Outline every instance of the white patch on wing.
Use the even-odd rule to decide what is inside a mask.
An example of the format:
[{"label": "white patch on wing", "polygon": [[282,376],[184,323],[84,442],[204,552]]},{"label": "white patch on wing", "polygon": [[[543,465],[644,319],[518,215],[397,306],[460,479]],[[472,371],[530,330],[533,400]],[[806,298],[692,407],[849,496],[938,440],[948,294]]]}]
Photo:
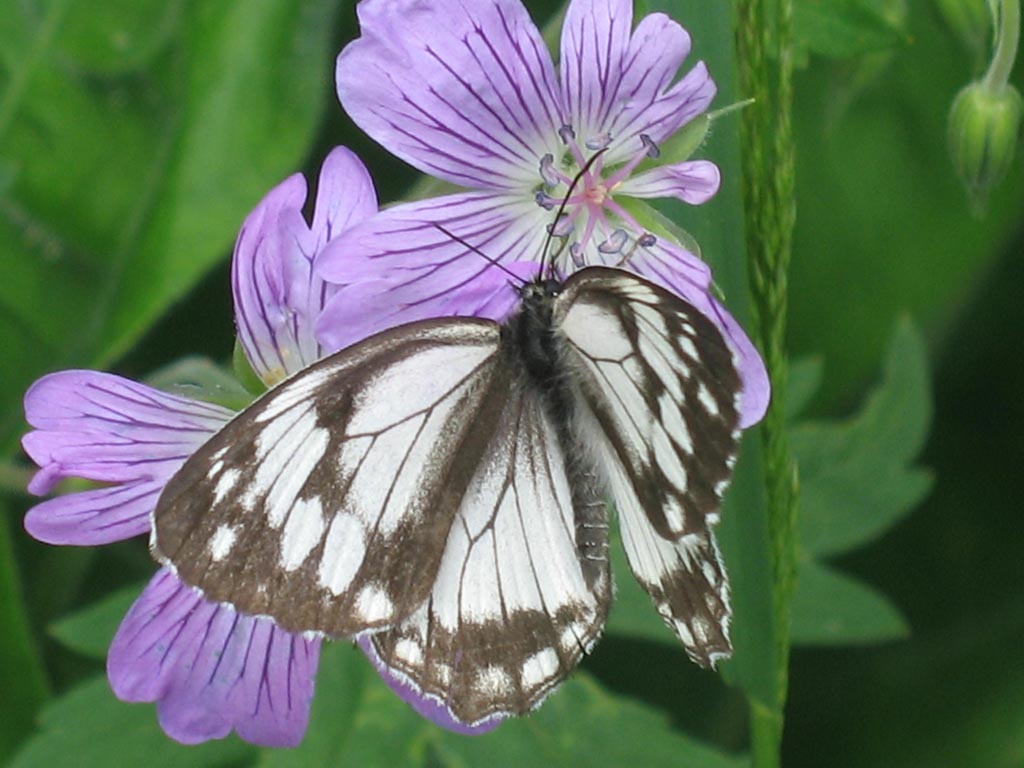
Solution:
[{"label": "white patch on wing", "polygon": [[213,536],[210,540],[210,557],[216,562],[225,558],[230,552],[237,537],[237,532],[234,527],[226,524],[221,524],[216,530]]},{"label": "white patch on wing", "polygon": [[346,591],[364,559],[366,542],[363,523],[353,515],[342,512],[337,514],[331,522],[324,548],[324,552],[318,567],[318,579],[320,584],[334,595],[340,595]]},{"label": "white patch on wing", "polygon": [[400,638],[396,643],[394,651],[396,657],[406,663],[411,665],[420,666],[423,662],[423,651],[420,645],[411,639],[405,638]]},{"label": "white patch on wing", "polygon": [[703,381],[698,382],[698,398],[700,402],[704,407],[708,414],[712,416],[719,416],[719,409],[717,403],[708,390]]},{"label": "white patch on wing", "polygon": [[285,523],[281,547],[281,566],[287,571],[292,571],[298,568],[322,539],[325,526],[322,507],[319,497],[313,497],[309,499],[300,499],[296,501]]},{"label": "white patch on wing", "polygon": [[395,607],[389,596],[380,584],[368,583],[360,591],[356,599],[355,610],[364,621],[369,623],[381,621],[387,619],[393,615]]},{"label": "white patch on wing", "polygon": [[594,358],[602,358],[620,360],[634,351],[632,346],[621,325],[615,318],[599,307],[584,301],[577,301],[571,305],[561,321],[560,327],[562,332],[584,353]]},{"label": "white patch on wing", "polygon": [[477,672],[476,684],[478,688],[493,695],[498,696],[505,694],[512,689],[514,683],[508,672],[500,667],[492,665],[481,669]]},{"label": "white patch on wing", "polygon": [[667,391],[659,395],[658,405],[659,420],[670,438],[676,443],[683,452],[689,455],[693,455],[693,445],[688,427],[683,419],[678,404]]},{"label": "white patch on wing", "polygon": [[527,659],[523,664],[521,674],[521,683],[527,687],[535,687],[552,678],[559,669],[560,663],[558,655],[553,648],[545,648]]},{"label": "white patch on wing", "polygon": [[[214,497],[213,504],[216,505],[220,503],[229,492],[233,489],[239,478],[241,473],[237,468],[229,468],[221,474],[217,481],[214,491]],[[223,464],[219,460],[217,464]]]},{"label": "white patch on wing", "polygon": [[478,345],[441,346],[422,350],[414,355],[391,364],[361,389],[354,402],[352,418],[346,426],[346,434],[351,435],[380,432],[412,414],[425,411],[458,387],[469,374],[496,351],[494,343]]}]

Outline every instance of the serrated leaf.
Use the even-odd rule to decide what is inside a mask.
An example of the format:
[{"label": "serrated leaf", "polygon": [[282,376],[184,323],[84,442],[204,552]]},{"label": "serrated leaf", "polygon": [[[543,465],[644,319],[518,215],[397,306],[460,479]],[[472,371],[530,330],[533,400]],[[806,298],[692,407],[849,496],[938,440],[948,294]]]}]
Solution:
[{"label": "serrated leaf", "polygon": [[907,39],[903,26],[903,13],[895,12],[892,0],[795,0],[793,26],[796,46],[830,57],[845,58],[893,47],[902,43]]},{"label": "serrated leaf", "polygon": [[70,649],[83,655],[95,658],[105,658],[111,641],[121,621],[144,587],[144,583],[122,589],[87,607],[68,616],[53,624],[48,631],[52,637]]},{"label": "serrated leaf", "polygon": [[837,645],[874,643],[903,638],[909,634],[909,629],[901,614],[889,600],[872,588],[809,559],[800,565],[797,587],[792,604],[792,643],[802,645]]},{"label": "serrated leaf", "polygon": [[112,765],[139,766],[150,768],[209,768],[238,765],[254,756],[257,749],[233,737],[196,746],[184,746],[171,740],[159,727],[153,705],[121,702],[114,697],[104,676],[97,676],[49,703],[42,711],[39,731],[29,739],[10,763],[10,768],[51,768],[72,763],[80,768],[108,768]]},{"label": "serrated leaf", "polygon": [[933,482],[927,471],[907,466],[922,448],[931,416],[931,395],[924,342],[908,320],[900,323],[893,337],[882,382],[858,415],[844,422],[814,422],[799,424],[791,430],[791,447],[799,466],[801,490],[800,544],[807,552],[820,556],[842,552],[880,535],[924,497]]}]

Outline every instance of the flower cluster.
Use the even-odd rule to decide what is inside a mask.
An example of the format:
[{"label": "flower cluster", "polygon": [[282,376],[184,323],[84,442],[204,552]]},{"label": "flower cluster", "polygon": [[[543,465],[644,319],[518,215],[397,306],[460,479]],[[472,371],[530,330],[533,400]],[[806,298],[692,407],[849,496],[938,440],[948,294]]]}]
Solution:
[{"label": "flower cluster", "polygon": [[[255,373],[270,387],[326,355],[384,328],[415,319],[456,314],[505,319],[517,301],[502,272],[466,249],[465,242],[513,270],[534,269],[549,228],[562,244],[556,264],[561,275],[587,264],[617,264],[659,282],[697,306],[722,329],[741,361],[743,427],[760,420],[769,396],[764,368],[751,342],[710,291],[710,270],[680,245],[642,226],[628,199],[672,196],[696,205],[718,190],[718,169],[707,160],[656,164],[659,146],[706,109],[716,89],[701,62],[676,79],[690,46],[686,31],[662,13],[644,17],[634,29],[630,0],[573,0],[564,19],[558,69],[519,0],[432,0],[363,0],[358,9],[362,35],[337,57],[337,85],[342,105],[368,134],[407,163],[467,191],[378,210],[373,184],[361,162],[344,147],[333,150],[322,165],[312,225],[301,216],[307,187],[299,174],[270,191],[243,223],[233,256],[232,283],[239,343]],[[108,675],[115,694],[126,701],[156,701],[161,725],[170,736],[187,744],[225,736],[233,730],[250,742],[269,745],[296,745],[307,725],[321,638],[287,633],[265,617],[241,616],[230,605],[211,603],[162,567],[124,618],[108,654]],[[103,486],[48,499],[31,508],[24,524],[33,537],[52,544],[95,545],[147,534],[160,491],[188,457],[234,415],[225,407],[166,393],[110,374],[66,370],[42,378],[26,394],[25,452],[40,467],[28,490],[44,496],[63,478],[85,478]],[[438,703],[423,698],[377,662],[382,678],[421,713],[446,728],[478,733],[497,724],[468,729]],[[555,223],[553,209],[565,199],[564,215]],[[587,166],[568,199],[569,184]]]}]

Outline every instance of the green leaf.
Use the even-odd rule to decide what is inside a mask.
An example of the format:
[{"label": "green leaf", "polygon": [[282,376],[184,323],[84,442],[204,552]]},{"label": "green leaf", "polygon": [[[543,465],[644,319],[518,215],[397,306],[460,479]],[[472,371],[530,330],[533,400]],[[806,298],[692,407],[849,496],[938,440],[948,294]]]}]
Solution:
[{"label": "green leaf", "polygon": [[48,696],[48,682],[44,676],[38,648],[35,644],[22,603],[22,587],[15,566],[14,552],[10,535],[11,527],[6,505],[0,503],[0,678],[3,682],[3,694],[0,698],[0,762],[4,762],[17,744],[32,728],[35,711]]},{"label": "green leaf", "polygon": [[829,645],[874,643],[907,637],[910,630],[898,610],[883,596],[873,589],[851,578],[838,573],[820,564],[807,560],[800,565],[797,587],[792,604],[792,643],[804,645]]},{"label": "green leaf", "polygon": [[324,648],[309,732],[300,747],[287,751],[263,751],[260,761],[261,768],[366,765],[411,766],[464,766],[487,765],[493,768],[528,765],[563,766],[616,766],[628,764],[668,765],[677,764],[711,768],[735,768],[746,763],[743,759],[725,755],[670,728],[666,717],[642,705],[611,696],[585,673],[577,672],[532,715],[507,721],[492,732],[475,738],[452,734],[424,720],[385,686],[359,651],[339,643]]},{"label": "green leaf", "polygon": [[794,38],[796,47],[835,58],[847,58],[869,52],[883,50],[906,42],[907,36],[904,27],[906,15],[899,2],[895,4],[890,0],[794,0]]},{"label": "green leaf", "polygon": [[97,658],[105,658],[112,639],[121,621],[144,587],[143,583],[117,591],[101,600],[62,619],[51,626],[49,632],[54,638],[70,649],[86,656]]},{"label": "green leaf", "polygon": [[931,396],[924,342],[908,320],[900,323],[892,340],[882,383],[858,414],[845,422],[815,422],[796,425],[791,432],[791,446],[799,465],[801,488],[801,547],[818,557],[843,552],[877,537],[913,508],[929,490],[933,481],[929,472],[909,466],[923,446],[931,416]]},{"label": "green leaf", "polygon": [[138,70],[149,63],[175,34],[183,14],[183,3],[179,0],[108,0],[102,3],[72,2],[62,23],[57,42],[58,50],[78,67],[100,74],[109,75]]},{"label": "green leaf", "polygon": [[[322,83],[330,74],[333,49],[329,36],[338,4],[326,1],[268,0],[188,4],[180,17],[143,10],[124,12],[126,60],[92,63],[106,71],[94,77],[68,62],[109,32],[79,4],[55,1],[38,17],[39,4],[14,5],[0,22],[0,79],[9,85],[0,98],[0,168],[9,169],[10,184],[0,204],[0,256],[6,275],[0,286],[0,364],[7,373],[0,382],[0,446],[8,445],[21,424],[18,400],[31,379],[58,367],[106,365],[128,350],[173,302],[187,293],[215,262],[225,258],[244,216],[267,190],[296,168],[307,151],[323,108]],[[109,13],[121,14],[122,0]]]},{"label": "green leaf", "polygon": [[787,410],[786,417],[791,420],[800,415],[807,407],[820,387],[823,375],[824,363],[823,358],[815,356],[803,358],[790,362],[788,373],[788,388],[785,401]]},{"label": "green leaf", "polygon": [[174,742],[159,728],[154,705],[121,702],[115,699],[104,676],[97,676],[53,701],[43,709],[39,732],[29,739],[10,764],[11,768],[49,768],[53,766],[73,764],[82,768],[108,768],[112,765],[138,766],[143,764],[149,768],[198,768],[238,765],[256,755],[255,748],[233,737],[223,740],[187,747]]},{"label": "green leaf", "polygon": [[145,378],[146,383],[158,389],[192,399],[213,403],[235,410],[242,410],[252,402],[253,396],[239,381],[232,372],[208,359],[200,357],[186,357],[155,371]]}]

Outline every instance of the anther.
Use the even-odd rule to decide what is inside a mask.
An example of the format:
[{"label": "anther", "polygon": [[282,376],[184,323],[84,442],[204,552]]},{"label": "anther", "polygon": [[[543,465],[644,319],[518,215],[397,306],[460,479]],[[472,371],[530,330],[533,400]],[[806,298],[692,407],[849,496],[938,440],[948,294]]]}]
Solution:
[{"label": "anther", "polygon": [[656,143],[652,140],[648,134],[640,134],[640,139],[645,148],[647,157],[653,159],[660,156],[660,150]]},{"label": "anther", "polygon": [[628,240],[628,234],[622,229],[615,229],[606,240],[597,246],[599,252],[603,254],[613,254],[620,253]]},{"label": "anther", "polygon": [[540,174],[546,186],[553,188],[557,186],[561,180],[554,168],[554,159],[552,153],[547,153],[541,158],[539,168]]},{"label": "anther", "polygon": [[572,127],[566,124],[560,127],[558,131],[559,135],[563,142],[568,145],[571,142],[575,140],[575,132]]},{"label": "anther", "polygon": [[553,210],[556,205],[559,201],[553,198],[541,190],[538,190],[535,195],[535,202],[541,207],[547,210]]},{"label": "anther", "polygon": [[569,248],[569,253],[574,266],[578,268],[585,266],[584,254],[584,250],[582,246],[579,242],[573,242]]},{"label": "anther", "polygon": [[654,246],[658,240],[652,233],[645,233],[638,238],[637,243],[638,246],[646,248]]},{"label": "anther", "polygon": [[589,150],[596,151],[603,150],[609,146],[612,140],[612,136],[608,131],[586,139],[585,145]]}]

